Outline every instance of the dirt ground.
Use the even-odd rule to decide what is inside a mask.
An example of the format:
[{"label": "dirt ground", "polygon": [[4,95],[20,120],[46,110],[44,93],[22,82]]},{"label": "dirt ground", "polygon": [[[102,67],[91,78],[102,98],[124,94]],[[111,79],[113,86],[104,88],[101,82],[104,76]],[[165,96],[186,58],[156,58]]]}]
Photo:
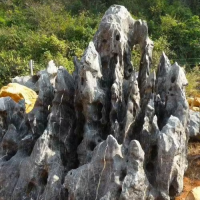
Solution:
[{"label": "dirt ground", "polygon": [[177,200],[185,200],[185,199],[190,191],[195,187],[200,186],[200,180],[193,180],[186,177],[184,179],[184,188],[182,193],[181,196],[180,196],[174,199]]},{"label": "dirt ground", "polygon": [[178,197],[174,199],[176,200],[185,200],[185,199],[189,192],[190,191],[194,188],[198,186],[200,186],[200,142],[190,142],[188,148],[188,168],[185,174],[184,181],[184,188],[182,194]]}]

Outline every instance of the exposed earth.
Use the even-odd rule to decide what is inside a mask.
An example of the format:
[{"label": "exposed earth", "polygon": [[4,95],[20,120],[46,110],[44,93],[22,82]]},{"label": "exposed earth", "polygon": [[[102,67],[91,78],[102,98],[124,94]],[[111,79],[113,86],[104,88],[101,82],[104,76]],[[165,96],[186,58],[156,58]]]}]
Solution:
[{"label": "exposed earth", "polygon": [[185,200],[185,199],[190,191],[194,188],[200,186],[200,142],[190,142],[188,148],[188,160],[189,164],[188,169],[185,174],[184,181],[184,189],[180,197],[175,198],[175,200]]}]

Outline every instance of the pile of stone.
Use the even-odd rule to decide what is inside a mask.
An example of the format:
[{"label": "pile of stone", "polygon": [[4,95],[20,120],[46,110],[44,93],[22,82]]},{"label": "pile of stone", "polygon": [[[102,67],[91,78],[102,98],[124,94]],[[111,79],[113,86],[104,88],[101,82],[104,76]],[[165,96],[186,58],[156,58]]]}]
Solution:
[{"label": "pile of stone", "polygon": [[[33,85],[37,87],[38,97],[34,108],[28,115],[24,111],[24,106],[16,103],[9,97],[0,99],[0,200],[6,200],[10,199],[15,200],[60,200],[64,199],[77,200],[128,200],[132,199],[139,200],[149,200],[153,199],[168,200],[180,194],[183,189],[183,179],[184,173],[187,168],[187,145],[189,137],[189,109],[185,94],[184,88],[188,83],[183,70],[177,63],[171,65],[166,55],[162,54],[156,74],[151,70],[153,43],[148,36],[148,28],[145,21],[133,19],[125,7],[114,5],[108,9],[102,19],[99,28],[80,61],[76,58],[74,59],[75,71],[71,76],[64,67],[56,68],[51,62],[46,70],[39,73]],[[131,58],[131,52],[134,45],[139,45],[141,50],[141,60],[137,77]]]}]

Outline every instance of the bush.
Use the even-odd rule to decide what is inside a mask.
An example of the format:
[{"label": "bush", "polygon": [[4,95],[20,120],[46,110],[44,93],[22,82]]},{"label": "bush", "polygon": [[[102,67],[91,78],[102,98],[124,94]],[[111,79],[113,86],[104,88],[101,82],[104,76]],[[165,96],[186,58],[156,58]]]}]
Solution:
[{"label": "bush", "polygon": [[[55,1],[45,0],[28,0],[26,1],[18,0],[12,1],[0,1],[0,71],[0,85],[5,84],[9,81],[11,77],[18,75],[24,75],[29,73],[28,63],[31,58],[35,61],[35,71],[44,68],[49,60],[53,59],[57,65],[64,65],[71,73],[73,69],[73,64],[72,60],[75,55],[80,58],[88,44],[92,39],[96,31],[101,18],[105,11],[110,5],[115,3],[123,5],[128,8],[132,15],[138,18],[145,19],[148,23],[150,37],[154,40],[153,63],[153,69],[157,68],[163,49],[171,60],[185,60],[185,64],[189,60],[193,61],[195,65],[200,54],[200,21],[199,16],[193,14],[192,12],[196,13],[200,9],[200,5],[188,0],[184,1],[180,0],[148,0],[144,1],[138,0],[119,0],[115,1],[111,0],[100,0],[96,1],[82,0],[76,0],[72,2],[68,0],[59,0]],[[138,46],[132,53],[132,60],[135,67],[139,69],[140,57],[140,52]],[[192,77],[192,73],[198,73],[190,71],[188,76]],[[191,83],[193,86],[195,83]]]}]

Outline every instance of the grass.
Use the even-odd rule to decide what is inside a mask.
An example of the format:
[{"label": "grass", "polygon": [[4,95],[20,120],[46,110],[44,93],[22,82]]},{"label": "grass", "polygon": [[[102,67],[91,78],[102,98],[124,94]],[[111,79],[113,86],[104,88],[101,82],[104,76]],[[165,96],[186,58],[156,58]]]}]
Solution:
[{"label": "grass", "polygon": [[194,97],[198,94],[200,94],[200,67],[198,66],[197,66],[188,72],[186,74],[187,79],[189,84],[188,85],[186,88],[186,95],[189,97]]},{"label": "grass", "polygon": [[188,168],[185,174],[185,176],[191,179],[193,179],[200,180],[200,142],[189,142],[188,147]]}]

